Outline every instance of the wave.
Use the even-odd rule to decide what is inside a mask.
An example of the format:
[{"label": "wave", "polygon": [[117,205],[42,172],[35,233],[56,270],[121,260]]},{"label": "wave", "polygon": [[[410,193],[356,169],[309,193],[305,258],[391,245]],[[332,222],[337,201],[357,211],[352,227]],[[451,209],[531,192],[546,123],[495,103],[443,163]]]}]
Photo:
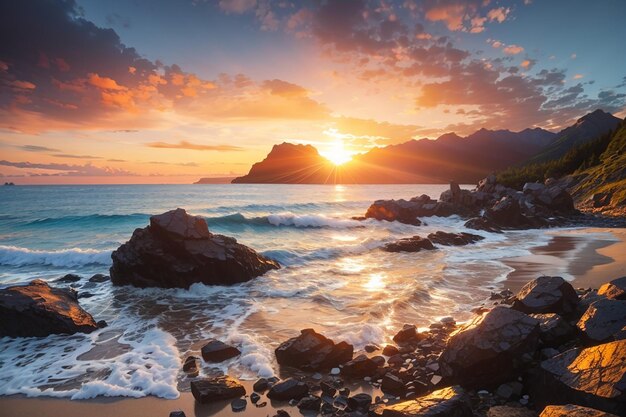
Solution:
[{"label": "wave", "polygon": [[350,228],[363,227],[363,223],[356,220],[333,218],[322,215],[299,215],[289,212],[284,213],[272,214],[266,216],[256,217],[247,217],[240,213],[217,217],[210,217],[206,219],[209,226],[224,226],[224,227],[241,225],[258,226],[290,227],[303,228]]},{"label": "wave", "polygon": [[70,216],[54,217],[38,219],[26,223],[26,226],[67,226],[88,225],[106,223],[117,223],[125,221],[132,222],[137,222],[148,219],[151,215],[143,213],[134,213],[130,214],[117,214],[111,215],[97,214],[78,216]]},{"label": "wave", "polygon": [[110,265],[111,261],[110,255],[112,250],[99,251],[101,250],[75,248],[52,251],[35,250],[13,246],[0,245],[0,265],[11,266],[42,265],[57,267],[73,267],[89,265]]}]

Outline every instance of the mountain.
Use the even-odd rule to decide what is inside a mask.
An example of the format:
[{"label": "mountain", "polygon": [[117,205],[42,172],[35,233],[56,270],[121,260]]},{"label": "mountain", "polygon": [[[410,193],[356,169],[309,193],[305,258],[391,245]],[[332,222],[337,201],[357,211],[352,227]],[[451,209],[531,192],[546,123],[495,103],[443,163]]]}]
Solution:
[{"label": "mountain", "polygon": [[622,121],[616,130],[610,137],[605,149],[595,161],[580,169],[571,176],[575,184],[571,187],[571,191],[580,204],[580,208],[612,215],[626,215],[626,121]]},{"label": "mountain", "polygon": [[233,183],[384,183],[443,183],[453,180],[460,182],[475,182],[489,173],[513,164],[520,163],[536,153],[550,143],[556,137],[553,133],[537,128],[516,132],[505,130],[490,130],[482,129],[465,138],[452,133],[447,133],[434,140],[427,139],[413,140],[397,145],[392,145],[382,148],[375,148],[364,154],[356,156],[353,160],[340,166],[335,166],[325,158],[311,145],[298,145],[287,143],[275,145],[264,160],[254,164],[247,175],[234,179]]},{"label": "mountain", "polygon": [[539,163],[557,159],[564,156],[569,150],[592,140],[603,134],[613,131],[620,124],[621,119],[599,109],[578,119],[575,124],[560,131],[552,144],[542,151],[528,160],[525,164]]},{"label": "mountain", "polygon": [[271,151],[263,161],[254,164],[247,175],[233,179],[232,183],[285,183],[308,184],[322,184],[335,182],[339,169],[318,153],[317,149],[311,145],[285,143],[274,145]]},{"label": "mountain", "polygon": [[193,184],[228,184],[232,182],[232,180],[236,178],[237,177],[203,177],[198,180]]}]

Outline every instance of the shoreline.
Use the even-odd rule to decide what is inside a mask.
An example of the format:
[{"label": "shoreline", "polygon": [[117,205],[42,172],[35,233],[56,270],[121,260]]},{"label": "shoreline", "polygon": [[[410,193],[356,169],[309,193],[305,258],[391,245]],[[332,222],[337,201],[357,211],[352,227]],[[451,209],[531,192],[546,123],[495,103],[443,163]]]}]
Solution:
[{"label": "shoreline", "polygon": [[[500,289],[509,288],[516,292],[526,283],[542,275],[563,275],[574,278],[571,282],[574,287],[596,288],[604,282],[626,275],[626,263],[623,254],[626,254],[626,230],[610,228],[580,228],[556,230],[548,233],[552,235],[550,241],[536,246],[530,249],[531,254],[519,257],[505,258],[500,261],[513,269],[500,284]],[[113,415],[121,415],[127,417],[151,415],[156,416],[167,416],[172,411],[184,411],[187,417],[204,417],[213,416],[224,417],[232,413],[230,400],[204,405],[197,403],[189,391],[183,391],[177,399],[165,399],[153,396],[139,398],[121,397],[99,397],[83,400],[71,400],[67,398],[45,397],[28,397],[22,394],[0,396],[0,406],[5,416],[44,415],[48,417],[63,417],[74,416],[107,417]],[[268,404],[264,407],[257,407],[249,402],[244,414],[251,417],[264,417],[275,414],[277,409],[284,409],[294,416],[302,415],[298,408],[287,403],[267,400]],[[382,394],[379,389],[366,384],[346,384],[354,393],[365,392],[373,396]],[[242,380],[248,396],[253,392],[252,387],[254,381]]]}]

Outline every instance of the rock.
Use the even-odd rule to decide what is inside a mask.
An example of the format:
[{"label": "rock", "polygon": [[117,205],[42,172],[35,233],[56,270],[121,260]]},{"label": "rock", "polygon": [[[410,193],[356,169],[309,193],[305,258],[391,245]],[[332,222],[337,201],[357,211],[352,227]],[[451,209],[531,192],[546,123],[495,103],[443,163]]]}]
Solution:
[{"label": "rock", "polygon": [[399,351],[397,347],[393,345],[386,345],[383,350],[383,355],[390,357],[395,355],[399,353]]},{"label": "rock", "polygon": [[572,339],[575,333],[575,327],[573,326],[567,321],[557,314],[553,313],[548,313],[544,314],[533,314],[530,316],[540,321],[540,338],[544,345],[550,347],[557,347],[571,339]]},{"label": "rock", "polygon": [[382,404],[374,407],[373,413],[385,417],[464,417],[471,416],[472,412],[469,404],[469,400],[463,389],[458,386],[452,386],[435,391],[428,395],[391,405],[386,405]]},{"label": "rock", "polygon": [[292,378],[279,382],[272,386],[266,397],[274,400],[287,401],[293,399],[298,400],[307,395],[309,391],[308,387],[305,383]]},{"label": "rock", "polygon": [[437,231],[436,233],[432,233],[428,235],[428,239],[435,244],[439,244],[447,246],[460,246],[474,243],[484,239],[484,237],[477,235],[463,232],[459,233],[448,233],[441,231]]},{"label": "rock", "polygon": [[110,278],[108,275],[100,274],[94,274],[89,280],[89,282],[94,283],[100,283],[105,282],[110,280]]},{"label": "rock", "polygon": [[530,220],[522,212],[519,202],[514,198],[510,196],[505,196],[492,207],[486,210],[484,216],[485,217],[491,220],[500,228],[517,229],[522,229],[529,228],[534,226]]},{"label": "rock", "polygon": [[254,404],[256,404],[261,398],[261,397],[258,393],[254,392],[250,395],[250,401]]},{"label": "rock", "polygon": [[486,231],[492,233],[502,233],[501,228],[493,221],[487,218],[483,217],[475,217],[468,220],[464,225],[467,228]]},{"label": "rock", "polygon": [[238,398],[240,399],[236,399],[231,402],[231,407],[233,412],[239,412],[245,410],[247,406],[247,401],[244,399]]},{"label": "rock", "polygon": [[572,285],[560,277],[556,277],[542,276],[524,285],[518,294],[513,304],[512,308],[526,313],[556,313],[562,315],[567,315],[574,312],[578,303],[578,296]]},{"label": "rock", "polygon": [[577,405],[569,404],[565,405],[551,405],[544,408],[539,417],[617,417],[616,415],[602,411]]},{"label": "rock", "polygon": [[260,378],[260,379],[256,381],[253,385],[253,390],[256,392],[261,392],[261,393],[265,391],[269,388],[269,383],[267,379],[265,378]]},{"label": "rock", "polygon": [[185,413],[182,411],[172,411],[171,413],[170,411],[169,417],[186,417]]},{"label": "rock", "polygon": [[611,299],[622,300],[626,300],[626,277],[621,277],[603,285],[599,289],[597,293],[599,295]]},{"label": "rock", "polygon": [[89,333],[99,328],[92,316],[80,307],[75,290],[50,287],[44,280],[33,280],[28,285],[12,286],[0,290],[0,336],[19,337],[43,337],[53,334],[60,334]]},{"label": "rock", "polygon": [[412,201],[407,201],[402,199],[400,200],[379,200],[373,203],[368,209],[365,215],[366,218],[373,218],[377,220],[396,221],[407,224],[417,226],[421,226],[421,221],[417,218],[420,214],[423,203]]},{"label": "rock", "polygon": [[369,344],[365,346],[364,345],[364,350],[368,353],[372,353],[380,349],[381,348],[375,345]]},{"label": "rock", "polygon": [[275,352],[278,363],[285,366],[292,366],[305,371],[315,371],[329,369],[349,361],[352,359],[353,351],[353,346],[345,342],[341,342],[336,344],[331,340],[316,332],[312,329],[303,329],[298,337],[294,337],[279,345]]},{"label": "rock", "polygon": [[610,203],[612,198],[612,193],[602,192],[598,192],[600,193],[594,193],[591,197],[590,199],[592,204],[594,208],[599,208],[604,207],[611,204]]},{"label": "rock", "polygon": [[527,388],[536,405],[541,406],[572,403],[601,410],[619,415],[626,415],[626,340],[621,340],[582,349],[572,349],[545,361],[541,362],[540,366],[529,372]]},{"label": "rock", "polygon": [[409,238],[404,238],[394,242],[385,244],[382,249],[388,252],[418,252],[422,250],[436,250],[431,241],[425,238],[418,236],[414,236]]},{"label": "rock", "polygon": [[218,363],[237,356],[242,353],[236,348],[232,346],[226,344],[221,341],[212,339],[201,348],[201,352],[203,359],[207,362],[214,363]]},{"label": "rock", "polygon": [[394,342],[401,344],[420,341],[420,337],[417,332],[415,325],[405,324],[401,330],[393,337]]},{"label": "rock", "polygon": [[526,408],[521,407],[503,406],[496,406],[490,407],[487,412],[486,417],[536,417],[536,413]]},{"label": "rock", "polygon": [[322,402],[321,398],[317,396],[313,395],[308,396],[303,398],[298,402],[297,407],[301,410],[312,411],[319,412]]},{"label": "rock", "polygon": [[183,365],[183,371],[190,377],[197,377],[199,374],[199,370],[197,364],[197,358],[193,356],[190,356],[185,359],[185,361]]},{"label": "rock", "polygon": [[360,355],[350,361],[346,362],[341,370],[341,374],[353,378],[362,378],[367,376],[371,376],[375,373],[378,368],[377,364],[365,355]]},{"label": "rock", "polygon": [[239,243],[233,238],[210,233],[205,220],[199,217],[189,215],[181,208],[156,216],[152,216],[148,227],[135,230],[130,240],[119,247],[111,255],[113,263],[110,269],[110,275],[114,285],[132,285],[139,287],[187,288],[194,283],[203,283],[209,285],[226,285],[244,282],[279,267],[278,263],[263,256],[251,249]]},{"label": "rock", "polygon": [[338,390],[327,382],[323,381],[320,383],[320,387],[323,394],[328,396],[332,398],[333,397],[334,397]]},{"label": "rock", "polygon": [[388,393],[396,395],[398,394],[402,394],[406,391],[406,387],[404,381],[399,377],[388,371],[382,378],[381,389],[384,393]]},{"label": "rock", "polygon": [[212,403],[218,401],[240,397],[246,394],[245,388],[235,379],[229,376],[220,376],[218,377],[210,378],[193,381],[190,384],[192,393],[196,401],[202,404]]},{"label": "rock", "polygon": [[277,410],[275,415],[272,417],[290,417],[290,415],[287,411],[280,409],[278,410]]},{"label": "rock", "polygon": [[586,339],[594,343],[600,343],[615,340],[622,336],[616,337],[626,326],[626,300],[601,299],[592,303],[577,323],[577,326],[583,334]]},{"label": "rock", "polygon": [[367,412],[372,402],[372,398],[371,395],[365,393],[361,393],[348,398],[347,402],[348,408],[352,411],[362,411]]},{"label": "rock", "polygon": [[510,380],[514,373],[522,367],[520,359],[524,354],[534,353],[539,337],[539,321],[515,310],[498,306],[486,314],[475,318],[452,335],[439,359],[440,369],[443,376],[462,384],[486,386],[494,385]]},{"label": "rock", "polygon": [[64,276],[59,278],[54,281],[56,283],[73,283],[77,282],[81,280],[81,277],[75,274],[67,274]]},{"label": "rock", "polygon": [[525,193],[538,193],[542,192],[546,188],[544,184],[540,183],[525,183],[522,190]]}]

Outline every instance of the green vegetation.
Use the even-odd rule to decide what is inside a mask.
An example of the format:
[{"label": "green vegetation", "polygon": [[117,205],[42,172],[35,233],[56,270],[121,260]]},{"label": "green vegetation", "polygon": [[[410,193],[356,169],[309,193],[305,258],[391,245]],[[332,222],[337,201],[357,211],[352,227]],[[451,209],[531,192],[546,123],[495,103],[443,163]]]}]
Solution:
[{"label": "green vegetation", "polygon": [[[615,133],[609,133],[601,136],[594,140],[573,148],[561,158],[541,163],[536,163],[519,167],[512,167],[497,174],[498,182],[513,188],[521,189],[526,182],[542,182],[549,177],[558,178],[567,175],[581,172],[585,170],[602,164],[605,158],[609,155],[614,155],[619,149],[623,149],[626,144],[626,123],[622,122]],[[621,146],[617,143],[622,135]]]}]

